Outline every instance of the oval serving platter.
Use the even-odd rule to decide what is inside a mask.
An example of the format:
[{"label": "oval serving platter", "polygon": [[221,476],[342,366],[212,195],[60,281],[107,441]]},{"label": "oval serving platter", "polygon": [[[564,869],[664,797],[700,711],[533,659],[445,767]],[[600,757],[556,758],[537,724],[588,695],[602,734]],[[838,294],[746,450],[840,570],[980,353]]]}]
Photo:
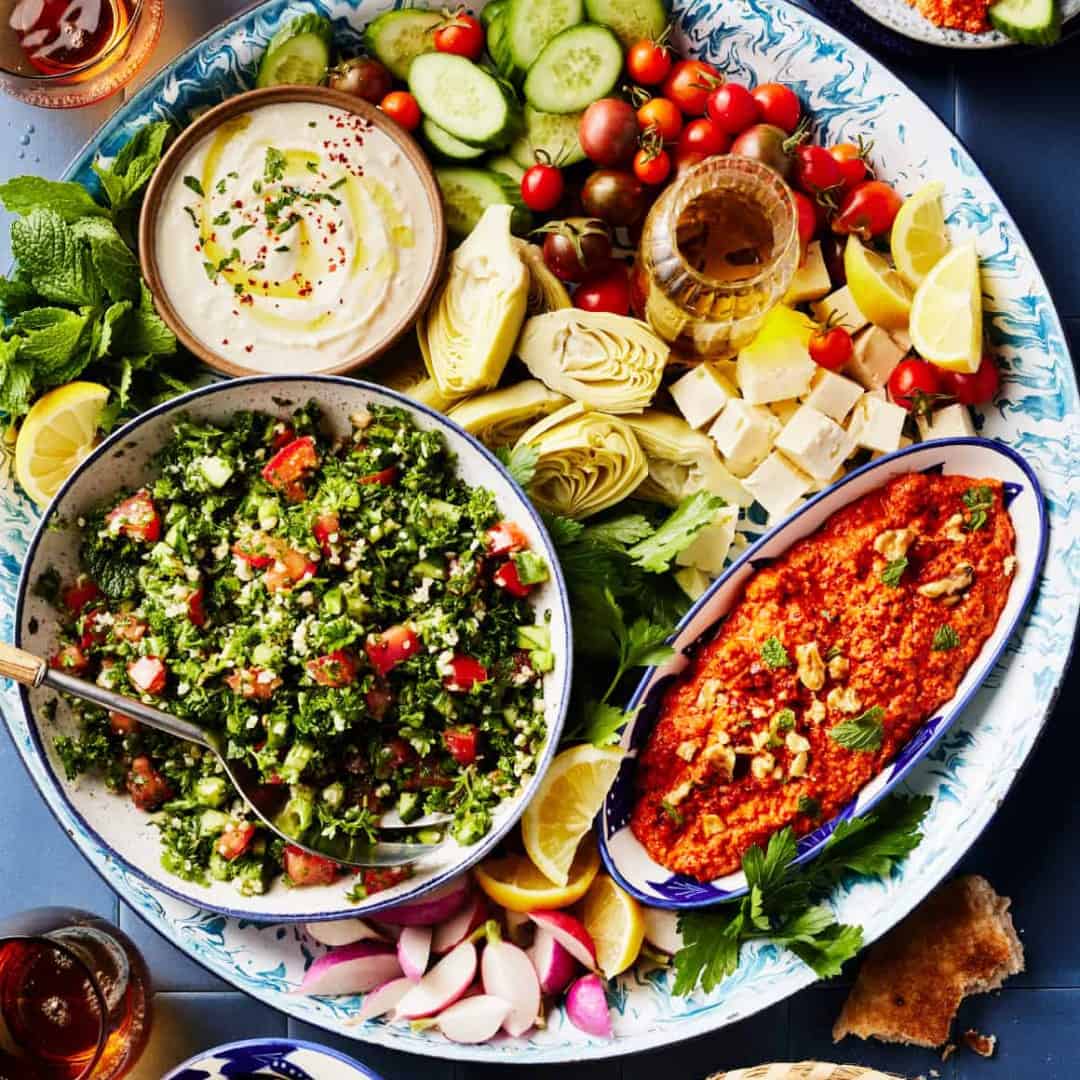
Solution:
[{"label": "oval serving platter", "polygon": [[1016,531],[1017,570],[1010,584],[1008,600],[993,631],[959,685],[956,694],[919,727],[898,755],[835,816],[798,840],[796,863],[805,863],[820,853],[839,822],[868,812],[932,751],[992,670],[1026,608],[1042,568],[1048,539],[1048,523],[1043,492],[1034,472],[1017,451],[989,440],[956,438],[912,446],[865,465],[810,500],[778,527],[742,553],[683,618],[670,642],[676,654],[664,664],[646,670],[627,707],[633,719],[622,729],[620,746],[627,752],[596,824],[601,856],[610,873],[644,904],[678,910],[701,908],[746,894],[748,885],[742,871],[706,883],[672,872],[652,859],[630,828],[637,760],[656,722],[666,692],[691,663],[699,648],[711,641],[755,573],[821,527],[839,510],[898,476],[918,472],[1001,480],[1004,487],[1004,501]]},{"label": "oval serving platter", "polygon": [[[1006,379],[1000,399],[975,417],[981,432],[1021,450],[1047,492],[1051,551],[1030,610],[964,714],[901,786],[936,796],[927,823],[927,838],[888,882],[846,883],[832,898],[840,919],[861,924],[870,942],[908,913],[953,866],[985,827],[1034,745],[1064,676],[1080,600],[1080,516],[1070,514],[1073,478],[1080,473],[1080,424],[1076,382],[1059,320],[1038,269],[1008,213],[964,148],[920,100],[866,53],[813,16],[781,0],[676,0],[674,41],[685,52],[706,57],[740,81],[782,80],[795,87],[831,141],[870,136],[875,167],[908,194],[928,177],[945,181],[947,216],[954,231],[974,236],[983,262],[988,322]],[[8,686],[0,692],[0,703],[17,749],[52,811],[95,868],[148,922],[212,972],[289,1015],[338,1033],[409,1052],[463,1060],[536,1064],[599,1058],[649,1050],[724,1027],[781,1000],[814,981],[813,973],[790,953],[758,943],[744,950],[739,970],[711,993],[675,998],[667,971],[623,975],[611,991],[616,1038],[605,1042],[575,1030],[560,1010],[527,1039],[476,1046],[453,1046],[437,1036],[379,1022],[351,1025],[359,999],[313,999],[294,994],[304,969],[321,949],[296,926],[243,922],[200,910],[147,885],[87,833],[52,788],[16,692]],[[155,77],[115,114],[69,169],[68,176],[91,184],[94,153],[112,154],[147,119],[189,121],[198,111],[252,85],[256,63],[270,37],[293,16],[318,9],[335,16],[340,34],[358,34],[371,18],[392,6],[387,0],[271,1],[222,25]],[[10,636],[18,572],[39,515],[13,486],[9,447],[0,479],[0,629]]]}]

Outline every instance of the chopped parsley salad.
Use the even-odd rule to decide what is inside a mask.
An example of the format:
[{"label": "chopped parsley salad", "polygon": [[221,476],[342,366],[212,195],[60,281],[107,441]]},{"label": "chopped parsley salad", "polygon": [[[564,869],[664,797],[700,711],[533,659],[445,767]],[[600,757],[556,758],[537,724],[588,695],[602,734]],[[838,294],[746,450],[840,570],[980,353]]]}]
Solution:
[{"label": "chopped parsley salad", "polygon": [[[493,493],[460,480],[441,434],[417,429],[406,410],[376,406],[352,419],[352,438],[334,441],[321,434],[319,409],[311,403],[286,420],[244,411],[222,426],[184,417],[157,459],[159,478],[143,490],[119,495],[80,521],[82,575],[65,584],[50,570],[34,585],[63,611],[61,644],[52,664],[222,733],[227,756],[255,766],[266,783],[291,788],[282,820],[290,836],[373,836],[381,815],[394,809],[406,823],[432,812],[452,814],[451,835],[466,845],[490,831],[493,809],[533,770],[546,734],[541,683],[554,664],[547,624],[527,598],[549,571],[516,523],[501,520]],[[81,734],[58,739],[57,748],[69,779],[92,770],[151,814],[160,829],[165,869],[191,881],[232,880],[243,894],[262,893],[280,873],[293,885],[332,883],[342,872],[336,864],[281,841],[252,818],[211,753],[99,708],[74,701]],[[352,893],[357,900],[408,875],[402,870],[363,873]]]}]

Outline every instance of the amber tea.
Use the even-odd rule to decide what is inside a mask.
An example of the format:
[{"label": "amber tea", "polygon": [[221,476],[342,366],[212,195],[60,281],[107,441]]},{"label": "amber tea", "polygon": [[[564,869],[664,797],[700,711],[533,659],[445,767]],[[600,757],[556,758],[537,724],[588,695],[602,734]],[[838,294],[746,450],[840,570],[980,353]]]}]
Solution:
[{"label": "amber tea", "polygon": [[70,76],[82,71],[104,57],[124,39],[134,11],[134,0],[17,0],[13,3],[8,0],[4,5],[9,9],[4,21],[2,58],[4,67],[21,75]]}]

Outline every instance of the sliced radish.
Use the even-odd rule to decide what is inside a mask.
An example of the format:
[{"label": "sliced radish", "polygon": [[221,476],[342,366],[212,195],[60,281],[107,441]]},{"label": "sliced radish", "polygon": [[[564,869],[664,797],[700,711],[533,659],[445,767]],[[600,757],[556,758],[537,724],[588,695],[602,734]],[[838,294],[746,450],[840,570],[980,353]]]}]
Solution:
[{"label": "sliced radish", "polygon": [[385,940],[393,942],[399,938],[402,931],[402,927],[398,925],[392,925],[375,920],[371,920],[371,924],[375,929]]},{"label": "sliced radish", "polygon": [[379,921],[401,926],[416,925],[434,925],[445,921],[453,916],[464,904],[469,894],[469,879],[462,874],[416,900],[379,912]]},{"label": "sliced radish", "polygon": [[534,942],[527,954],[537,974],[542,992],[546,994],[556,994],[565,989],[578,969],[577,961],[558,941],[549,931],[538,928]]},{"label": "sliced radish", "polygon": [[422,978],[398,1004],[396,1011],[398,1017],[409,1020],[433,1016],[455,1002],[468,990],[477,971],[477,949],[470,940],[459,945],[444,957]]},{"label": "sliced radish", "polygon": [[493,1038],[504,1024],[511,1011],[511,1004],[486,993],[462,1000],[442,1011],[434,1020],[427,1022],[421,1021],[422,1026],[436,1026],[446,1038],[453,1042],[470,1044],[485,1042]]},{"label": "sliced radish", "polygon": [[357,1023],[384,1015],[396,1008],[400,1001],[416,984],[410,979],[403,977],[394,979],[377,987],[365,995],[362,1004],[355,1017]]},{"label": "sliced radish", "polygon": [[305,929],[309,936],[319,943],[333,947],[340,947],[364,940],[385,940],[384,936],[376,929],[361,919],[351,918],[332,921],[307,923]]},{"label": "sliced radish", "polygon": [[602,980],[597,974],[588,974],[579,978],[570,986],[566,999],[566,1010],[569,1020],[579,1029],[589,1034],[608,1039],[613,1037],[610,1013]]},{"label": "sliced radish", "polygon": [[481,956],[481,974],[485,993],[508,1002],[512,1008],[503,1024],[504,1029],[510,1036],[519,1037],[533,1027],[540,1013],[541,1001],[541,988],[537,974],[527,954],[520,948],[495,936],[490,938]]},{"label": "sliced radish", "polygon": [[428,926],[405,926],[397,942],[397,957],[402,970],[408,979],[420,980],[426,972],[431,951],[432,931]]},{"label": "sliced radish", "polygon": [[432,942],[432,951],[437,955],[442,955],[448,952],[471,934],[487,920],[488,908],[484,894],[473,893],[460,911],[451,918],[435,927]]},{"label": "sliced radish", "polygon": [[597,968],[596,950],[591,936],[581,922],[563,911],[555,910],[530,911],[529,918],[539,927],[547,931],[580,963],[589,969]]},{"label": "sliced radish", "polygon": [[304,976],[298,992],[311,995],[335,995],[365,993],[403,973],[394,950],[389,944],[370,941],[361,941],[329,952],[315,960]]},{"label": "sliced radish", "polygon": [[672,956],[681,949],[683,944],[682,937],[677,928],[678,916],[676,912],[663,909],[642,907],[646,939],[653,947]]},{"label": "sliced radish", "polygon": [[525,949],[531,942],[535,928],[529,916],[524,913],[506,910],[504,914],[507,931],[510,941]]}]

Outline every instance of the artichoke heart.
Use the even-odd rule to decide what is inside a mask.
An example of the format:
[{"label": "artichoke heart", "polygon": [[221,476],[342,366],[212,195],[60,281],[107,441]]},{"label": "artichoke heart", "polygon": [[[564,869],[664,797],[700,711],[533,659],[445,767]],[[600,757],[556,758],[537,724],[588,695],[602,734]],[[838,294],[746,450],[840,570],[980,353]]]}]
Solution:
[{"label": "artichoke heart", "polygon": [[647,459],[648,476],[636,493],[638,497],[675,507],[687,497],[702,490],[724,498],[729,504],[745,507],[753,503],[753,497],[742,484],[725,466],[712,439],[704,433],[693,428],[682,418],[657,409],[649,409],[639,416],[626,416],[626,422],[635,433]]},{"label": "artichoke heart", "polygon": [[569,403],[569,399],[550,390],[538,380],[528,380],[471,398],[455,406],[449,413],[450,418],[490,447],[512,445],[531,425]]},{"label": "artichoke heart", "polygon": [[532,317],[526,322],[517,346],[518,354],[533,375],[550,387],[590,407],[612,413],[640,412],[650,404],[658,389],[669,354],[668,346],[643,323],[628,317],[602,312],[591,312],[570,308]]},{"label": "artichoke heart", "polygon": [[530,445],[538,454],[534,478],[529,486],[530,497],[540,507],[554,513],[575,518],[584,518],[612,506],[629,496],[647,476],[648,468],[644,454],[632,428],[621,418],[589,410],[580,403],[572,403],[535,424],[522,435],[517,445]]},{"label": "artichoke heart", "polygon": [[530,316],[572,307],[570,296],[563,284],[548,267],[544,261],[542,250],[539,246],[517,239],[517,249],[529,271],[530,285],[527,311]]},{"label": "artichoke heart", "polygon": [[434,380],[429,375],[422,358],[408,339],[404,339],[376,360],[365,372],[365,377],[376,383],[381,384],[439,412],[445,413],[458,401],[458,396],[448,397],[442,394]]},{"label": "artichoke heart", "polygon": [[488,207],[470,235],[451,256],[445,281],[422,319],[417,324],[418,340],[428,370],[444,397],[456,398],[493,388],[499,381],[526,315],[530,278],[510,231],[511,206],[503,204]]}]

